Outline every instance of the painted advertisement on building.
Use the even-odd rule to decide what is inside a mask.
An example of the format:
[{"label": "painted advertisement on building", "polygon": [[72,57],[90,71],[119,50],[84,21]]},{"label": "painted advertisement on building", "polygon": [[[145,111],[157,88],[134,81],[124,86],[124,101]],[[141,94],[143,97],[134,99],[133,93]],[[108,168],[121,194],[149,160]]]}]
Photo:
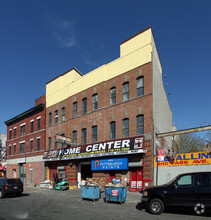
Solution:
[{"label": "painted advertisement on building", "polygon": [[[159,161],[157,157],[154,157],[154,166],[173,166],[196,165],[200,165],[211,164],[211,152],[197,152],[193,153],[189,153],[177,154],[174,160],[168,156],[164,156],[164,161]],[[158,161],[158,165],[157,163]]]},{"label": "painted advertisement on building", "polygon": [[127,170],[128,168],[128,158],[116,158],[112,159],[102,159],[92,160],[91,163],[91,169],[92,171],[103,170]]},{"label": "painted advertisement on building", "polygon": [[58,160],[77,159],[81,158],[100,157],[105,156],[133,154],[140,153],[145,153],[144,146],[144,136],[135,136],[137,137],[132,137],[121,139],[112,140],[101,142],[90,144],[71,147],[61,149],[57,149],[44,152],[43,159],[45,161]]}]

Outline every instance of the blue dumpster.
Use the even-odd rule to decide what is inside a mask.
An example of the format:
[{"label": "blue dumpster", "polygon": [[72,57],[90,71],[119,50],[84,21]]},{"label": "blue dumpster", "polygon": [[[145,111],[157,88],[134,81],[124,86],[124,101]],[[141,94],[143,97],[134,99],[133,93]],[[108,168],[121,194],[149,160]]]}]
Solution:
[{"label": "blue dumpster", "polygon": [[81,186],[81,193],[82,199],[90,199],[94,201],[100,199],[101,194],[100,191],[100,186],[95,186],[87,185],[85,186]]},{"label": "blue dumpster", "polygon": [[121,204],[126,201],[127,191],[127,187],[125,186],[123,187],[104,187],[105,189],[105,202],[107,203],[108,201],[115,202],[120,202],[120,204]]}]

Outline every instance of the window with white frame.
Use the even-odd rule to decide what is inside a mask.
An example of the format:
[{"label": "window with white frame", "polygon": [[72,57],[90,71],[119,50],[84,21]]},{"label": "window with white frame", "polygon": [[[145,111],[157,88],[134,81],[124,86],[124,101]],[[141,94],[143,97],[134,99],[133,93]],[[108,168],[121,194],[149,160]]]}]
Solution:
[{"label": "window with white frame", "polygon": [[40,138],[37,138],[37,151],[40,151]]},{"label": "window with white frame", "polygon": [[39,118],[41,117],[37,118],[37,131],[41,130],[40,129],[41,123],[41,118]]},{"label": "window with white frame", "polygon": [[34,139],[30,140],[30,152],[33,152],[33,140]]},{"label": "window with white frame", "polygon": [[21,142],[20,145],[20,154],[24,154],[25,152],[25,142]]},{"label": "window with white frame", "polygon": [[20,126],[20,136],[25,136],[25,124],[24,124]]}]

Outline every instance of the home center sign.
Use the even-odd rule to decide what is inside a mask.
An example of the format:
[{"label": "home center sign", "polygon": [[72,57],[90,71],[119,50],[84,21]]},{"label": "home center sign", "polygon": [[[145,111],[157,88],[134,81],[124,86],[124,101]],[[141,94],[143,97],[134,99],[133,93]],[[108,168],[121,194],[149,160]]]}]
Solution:
[{"label": "home center sign", "polygon": [[59,160],[66,160],[84,158],[98,157],[114,155],[124,155],[128,154],[145,153],[144,146],[144,136],[135,136],[137,137],[132,137],[128,138],[112,140],[90,144],[84,145],[65,148],[52,150],[48,151],[45,151],[43,157],[44,161]]}]

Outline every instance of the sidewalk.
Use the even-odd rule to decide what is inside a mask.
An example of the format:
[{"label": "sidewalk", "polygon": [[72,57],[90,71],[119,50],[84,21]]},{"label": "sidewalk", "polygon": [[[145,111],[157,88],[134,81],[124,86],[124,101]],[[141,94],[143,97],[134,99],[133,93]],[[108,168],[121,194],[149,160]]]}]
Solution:
[{"label": "sidewalk", "polygon": [[[127,191],[126,203],[137,204],[141,202],[141,194],[137,192],[131,192]],[[24,192],[26,193],[35,192],[39,193],[43,192],[45,193],[52,192],[50,191],[56,192],[56,190],[46,189],[41,189],[40,187],[24,186]],[[63,193],[72,197],[77,198],[81,198],[81,189],[77,189],[75,190],[71,189],[69,190],[63,191]],[[105,192],[102,192],[101,195],[101,199],[99,200],[104,200],[105,196]]]}]

